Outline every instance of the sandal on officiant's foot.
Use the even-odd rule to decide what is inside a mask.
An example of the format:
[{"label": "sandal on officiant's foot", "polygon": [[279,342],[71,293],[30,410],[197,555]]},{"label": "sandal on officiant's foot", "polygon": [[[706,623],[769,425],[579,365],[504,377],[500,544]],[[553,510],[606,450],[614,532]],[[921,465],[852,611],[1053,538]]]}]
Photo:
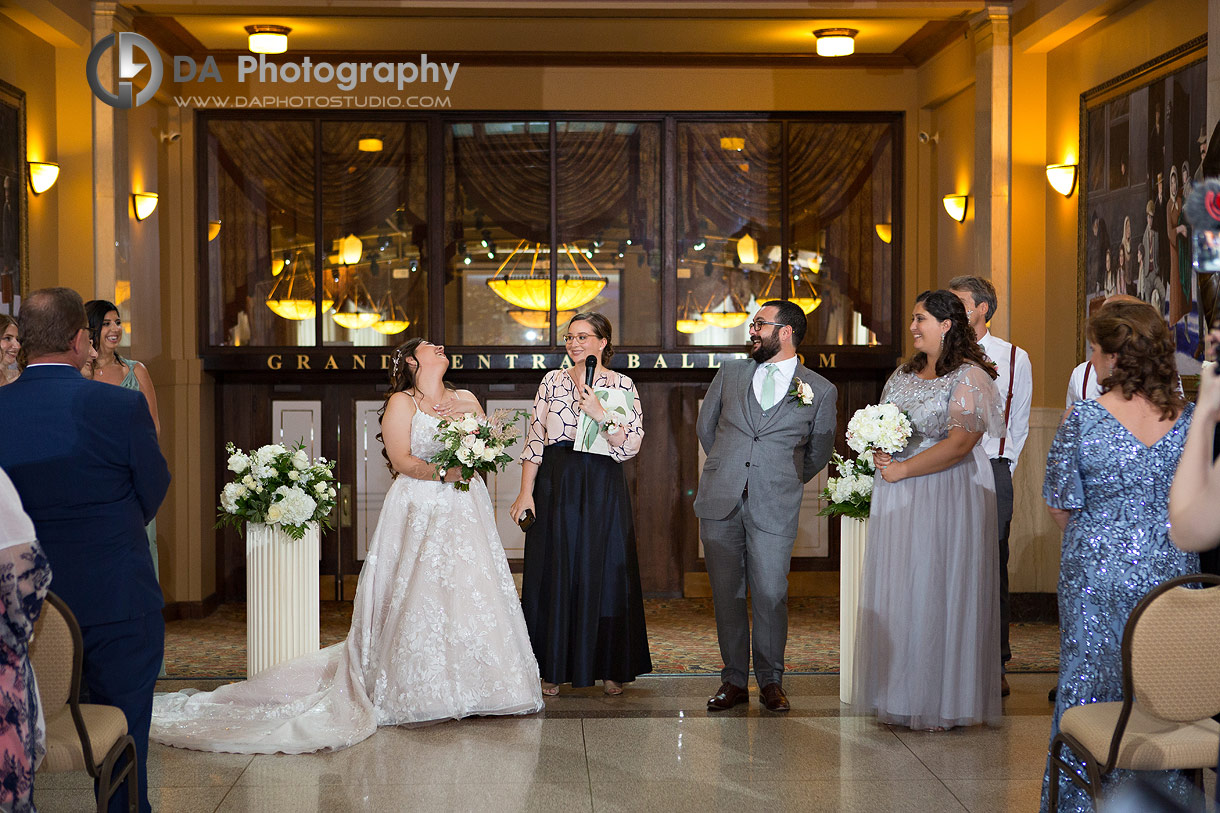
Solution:
[{"label": "sandal on officiant's foot", "polygon": [[623,693],[623,685],[617,682],[610,680],[603,680],[603,690],[606,695],[611,696],[621,696]]},{"label": "sandal on officiant's foot", "polygon": [[549,683],[544,681],[541,685],[541,691],[544,696],[551,697],[557,696],[559,693],[559,685],[557,684]]}]

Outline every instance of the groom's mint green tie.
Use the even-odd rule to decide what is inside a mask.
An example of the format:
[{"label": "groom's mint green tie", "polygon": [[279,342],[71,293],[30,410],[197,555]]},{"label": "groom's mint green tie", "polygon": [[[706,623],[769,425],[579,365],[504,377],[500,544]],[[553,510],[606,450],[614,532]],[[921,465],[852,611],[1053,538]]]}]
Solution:
[{"label": "groom's mint green tie", "polygon": [[775,388],[775,376],[777,372],[777,366],[774,364],[768,364],[762,387],[762,391],[761,406],[764,411],[768,410],[776,403]]}]

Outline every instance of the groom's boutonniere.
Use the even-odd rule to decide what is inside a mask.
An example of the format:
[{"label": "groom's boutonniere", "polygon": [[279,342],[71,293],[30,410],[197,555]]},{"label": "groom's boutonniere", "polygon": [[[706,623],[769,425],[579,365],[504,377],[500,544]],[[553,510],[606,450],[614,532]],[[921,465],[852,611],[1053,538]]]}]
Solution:
[{"label": "groom's boutonniere", "polygon": [[814,399],[814,392],[809,384],[798,379],[794,378],[788,395],[793,398],[800,404],[804,406],[808,406],[812,404]]}]

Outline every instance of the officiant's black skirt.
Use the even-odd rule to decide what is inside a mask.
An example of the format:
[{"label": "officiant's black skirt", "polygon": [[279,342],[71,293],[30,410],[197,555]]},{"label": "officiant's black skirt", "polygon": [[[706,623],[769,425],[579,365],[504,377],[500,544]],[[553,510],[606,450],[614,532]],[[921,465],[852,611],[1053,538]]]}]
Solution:
[{"label": "officiant's black skirt", "polygon": [[533,491],[537,521],[526,534],[523,579],[523,611],[542,680],[553,683],[571,683],[574,687],[591,686],[598,680],[627,682],[653,670],[648,645],[630,499],[621,465],[607,456],[573,451],[570,441],[546,446]]}]

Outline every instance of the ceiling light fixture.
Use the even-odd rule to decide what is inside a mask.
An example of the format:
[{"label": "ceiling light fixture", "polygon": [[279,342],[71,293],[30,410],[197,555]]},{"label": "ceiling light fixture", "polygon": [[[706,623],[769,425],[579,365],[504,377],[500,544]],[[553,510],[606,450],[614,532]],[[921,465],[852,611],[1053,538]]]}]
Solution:
[{"label": "ceiling light fixture", "polygon": [[358,147],[359,151],[368,152],[379,152],[383,150],[383,140],[379,137],[375,135],[361,135],[358,140]]},{"label": "ceiling light fixture", "polygon": [[279,54],[287,51],[287,37],[291,30],[288,26],[268,24],[245,25],[248,36],[248,50],[253,53],[262,54]]},{"label": "ceiling light fixture", "polygon": [[823,57],[839,57],[854,54],[854,39],[860,31],[849,28],[827,28],[815,30],[813,33],[816,38],[816,54]]}]

